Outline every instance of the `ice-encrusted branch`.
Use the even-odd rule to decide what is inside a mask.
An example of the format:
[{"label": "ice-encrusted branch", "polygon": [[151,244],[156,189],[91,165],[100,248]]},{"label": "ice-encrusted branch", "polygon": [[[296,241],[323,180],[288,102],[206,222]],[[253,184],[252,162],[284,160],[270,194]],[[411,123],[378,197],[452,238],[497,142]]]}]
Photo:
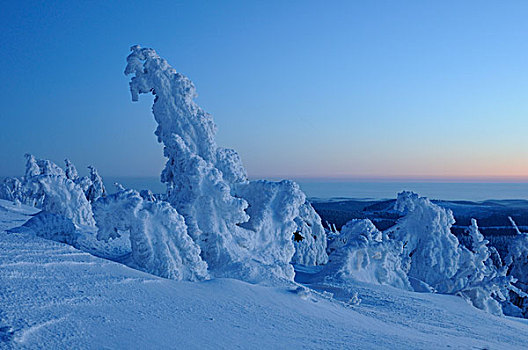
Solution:
[{"label": "ice-encrusted branch", "polygon": [[518,235],[522,235],[525,234],[521,232],[518,226],[514,220],[511,216],[508,216],[508,218],[513,227],[515,231]]}]

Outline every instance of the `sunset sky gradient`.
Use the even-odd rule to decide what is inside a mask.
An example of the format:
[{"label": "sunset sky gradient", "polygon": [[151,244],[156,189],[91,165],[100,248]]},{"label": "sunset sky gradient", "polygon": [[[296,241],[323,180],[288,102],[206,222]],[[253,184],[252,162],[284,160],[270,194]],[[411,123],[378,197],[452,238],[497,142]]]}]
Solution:
[{"label": "sunset sky gradient", "polygon": [[173,2],[118,1],[82,2],[5,2],[0,13],[0,40],[2,47],[0,78],[0,175],[22,175],[26,151],[60,163],[67,156],[81,169],[93,163],[104,176],[158,176],[164,162],[153,132],[156,126],[149,108],[153,99],[143,96],[140,102],[132,104],[123,70],[130,45],[137,44],[152,48],[195,83],[199,96],[197,102],[213,115],[218,126],[218,144],[237,149],[252,177],[363,179],[414,179],[446,181],[528,181],[528,2],[524,1],[312,1],[195,1]]}]

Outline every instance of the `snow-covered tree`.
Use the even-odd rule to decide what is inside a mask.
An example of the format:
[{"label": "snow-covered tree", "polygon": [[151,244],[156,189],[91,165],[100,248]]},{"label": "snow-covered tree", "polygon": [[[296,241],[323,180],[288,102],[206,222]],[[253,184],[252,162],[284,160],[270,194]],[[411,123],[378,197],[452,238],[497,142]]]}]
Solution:
[{"label": "snow-covered tree", "polygon": [[528,237],[528,233],[521,232],[514,220],[511,217],[510,220],[515,229],[517,234],[510,242],[508,246],[508,254],[504,260],[508,271],[508,275],[515,279],[514,286],[519,289],[510,293],[510,300],[515,307],[512,307],[513,313],[520,313],[524,317],[528,318]]},{"label": "snow-covered tree", "polygon": [[455,221],[452,212],[434,204],[424,197],[419,197],[416,193],[404,191],[398,194],[394,209],[404,216],[397,221],[396,225],[389,229],[387,233],[390,237],[403,243],[403,256],[410,261],[408,276],[425,283],[441,293],[452,291],[451,280],[458,270],[459,264],[460,252],[458,239],[449,231]]},{"label": "snow-covered tree", "polygon": [[247,221],[248,217],[245,211],[247,204],[245,200],[232,196],[229,184],[223,177],[222,172],[216,168],[217,147],[215,141],[215,133],[216,127],[211,116],[202,110],[194,101],[196,94],[194,85],[189,79],[176,71],[152,49],[145,49],[135,46],[127,59],[126,74],[133,74],[130,85],[133,101],[137,101],[140,94],[151,93],[155,95],[153,110],[154,117],[158,125],[155,134],[164,146],[164,154],[168,159],[161,176],[161,181],[167,184],[167,199],[178,212],[183,215],[190,235],[202,248],[203,255],[212,269],[229,263],[236,258],[236,243],[243,237],[238,237],[239,230],[237,225]]},{"label": "snow-covered tree", "polygon": [[0,199],[3,199],[15,202],[22,202],[24,198],[22,191],[22,182],[20,179],[12,177],[8,177],[4,179],[3,184],[0,184]]},{"label": "snow-covered tree", "polygon": [[32,155],[26,153],[26,169],[25,174],[21,179],[15,178],[6,178],[0,186],[0,198],[20,202],[24,204],[36,207],[48,212],[60,215],[72,220],[73,224],[95,226],[90,203],[107,194],[102,179],[95,168],[90,166],[90,176],[79,177],[76,167],[69,159],[65,159],[66,166],[64,170],[50,160],[37,159]]},{"label": "snow-covered tree", "polygon": [[184,217],[188,232],[201,249],[201,254],[213,275],[240,278],[253,281],[267,274],[280,278],[293,279],[293,270],[289,264],[295,252],[292,236],[298,228],[295,220],[300,214],[300,208],[305,202],[304,194],[292,183],[249,182],[239,156],[234,150],[221,148],[216,145],[215,138],[216,127],[211,116],[201,109],[194,101],[196,94],[194,85],[188,78],[177,72],[153,50],[134,46],[127,60],[126,75],[132,75],[130,86],[133,101],[137,101],[140,94],[151,93],[155,95],[153,113],[158,126],[155,132],[159,142],[164,144],[164,155],[168,158],[160,180],[167,185],[166,200]]},{"label": "snow-covered tree", "polygon": [[523,289],[528,291],[528,234],[523,233],[516,236],[511,242],[508,249],[509,254],[506,258],[506,263],[509,267],[509,273],[513,276],[518,279],[517,285]]},{"label": "snow-covered tree", "polygon": [[460,252],[459,267],[457,273],[452,280],[453,280],[453,290],[460,290],[465,288],[469,285],[483,280],[485,276],[488,276],[496,269],[490,257],[490,252],[487,246],[488,242],[480,232],[477,223],[475,219],[471,219],[471,224],[466,232],[470,239],[470,246],[468,247],[460,246]]},{"label": "snow-covered tree", "polygon": [[73,181],[76,181],[79,177],[78,172],[75,166],[69,159],[65,159],[66,169],[65,168],[65,173],[67,178]]},{"label": "snow-covered tree", "polygon": [[90,171],[90,185],[87,189],[85,193],[88,200],[92,203],[98,199],[106,196],[106,190],[101,177],[95,167],[91,166],[87,166]]},{"label": "snow-covered tree", "polygon": [[458,271],[452,279],[452,289],[451,293],[459,295],[476,307],[496,315],[503,315],[501,304],[507,303],[509,297],[509,293],[512,287],[510,278],[506,277],[506,269],[495,265],[491,256],[491,252],[488,246],[488,242],[480,232],[476,220],[472,219],[471,224],[466,232],[469,236],[470,240],[470,247],[466,247],[460,246],[460,255]]},{"label": "snow-covered tree", "polygon": [[451,233],[450,229],[454,222],[452,212],[436,205],[412,192],[402,192],[398,196],[395,206],[395,210],[404,215],[394,227],[390,228],[387,232],[391,237],[403,243],[403,257],[409,261],[408,277],[415,290],[421,289],[424,283],[440,293],[459,295],[478,308],[497,315],[502,315],[502,305],[508,305],[509,292],[516,287],[512,286],[513,279],[507,276],[505,267],[495,265],[491,250],[487,246],[488,242],[479,231],[476,220],[472,220],[467,233],[470,237],[470,248],[459,245],[458,239]]},{"label": "snow-covered tree", "polygon": [[5,181],[0,190],[0,195],[2,199],[17,200],[24,204],[36,207],[48,212],[61,215],[71,220],[75,225],[83,225],[94,226],[95,224],[90,204],[87,199],[84,192],[80,186],[69,178],[73,173],[71,164],[67,166],[68,174],[61,168],[49,160],[43,160],[37,159],[32,155],[26,154],[26,171],[24,177],[20,180],[12,178]]}]

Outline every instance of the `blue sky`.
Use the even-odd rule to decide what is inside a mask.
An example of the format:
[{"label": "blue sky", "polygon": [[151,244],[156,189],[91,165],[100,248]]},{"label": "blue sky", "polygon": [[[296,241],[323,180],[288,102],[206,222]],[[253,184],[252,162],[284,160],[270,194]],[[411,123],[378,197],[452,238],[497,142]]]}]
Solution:
[{"label": "blue sky", "polygon": [[238,150],[251,177],[420,178],[528,178],[528,1],[239,1],[182,1],[4,2],[0,14],[0,42],[2,46],[0,78],[0,175],[21,175],[24,165],[23,154],[27,152],[59,162],[67,156],[81,168],[93,163],[104,176],[157,176],[165,160],[153,134],[156,125],[150,112],[151,98],[143,96],[141,102],[132,104],[123,70],[130,45],[137,44],[154,48],[180,72],[190,77],[198,88],[198,103],[213,115],[218,126],[218,144]]}]

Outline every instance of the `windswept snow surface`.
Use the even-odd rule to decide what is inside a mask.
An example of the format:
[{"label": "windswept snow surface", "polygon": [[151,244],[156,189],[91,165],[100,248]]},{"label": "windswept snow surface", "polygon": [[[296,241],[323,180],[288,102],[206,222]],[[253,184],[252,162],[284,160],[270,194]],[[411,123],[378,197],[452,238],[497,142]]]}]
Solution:
[{"label": "windswept snow surface", "polygon": [[[238,348],[375,349],[525,349],[528,342],[528,325],[514,319],[496,317],[472,307],[462,299],[454,296],[415,293],[384,286],[348,282],[346,289],[337,284],[312,284],[316,291],[289,285],[267,287],[230,279],[216,279],[194,283],[160,278],[80,251],[70,246],[25,233],[9,233],[5,231],[26,222],[37,210],[0,200],[0,349],[126,348],[131,349],[234,349]],[[318,267],[310,267],[296,273],[298,280],[310,286],[311,277]],[[358,293],[361,303],[356,305],[346,303],[350,290]]]}]

